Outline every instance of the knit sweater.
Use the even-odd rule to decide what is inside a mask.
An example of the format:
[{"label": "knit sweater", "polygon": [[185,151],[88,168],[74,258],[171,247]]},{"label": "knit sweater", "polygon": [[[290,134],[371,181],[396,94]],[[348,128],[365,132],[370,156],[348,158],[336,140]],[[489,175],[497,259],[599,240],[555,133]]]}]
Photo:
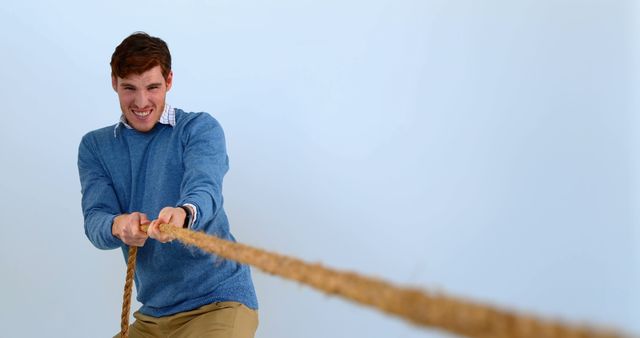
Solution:
[{"label": "knit sweater", "polygon": [[[121,248],[126,261],[128,247],[111,233],[113,220],[119,214],[137,212],[145,213],[151,220],[157,218],[161,208],[189,203],[196,206],[198,217],[192,228],[224,239],[235,241],[229,229],[229,223],[223,207],[222,187],[223,177],[229,168],[223,131],[218,122],[207,113],[188,113],[176,108],[176,125],[172,126],[158,123],[149,132],[143,133],[134,129],[107,127],[90,132],[83,137],[79,147],[78,165],[82,191],[82,204],[86,237],[99,249]],[[142,303],[141,313],[156,317],[165,316],[194,309],[218,301],[236,301],[256,310],[258,306],[249,267],[188,247],[176,241],[163,244],[150,238],[138,251],[135,279],[138,301]]]}]

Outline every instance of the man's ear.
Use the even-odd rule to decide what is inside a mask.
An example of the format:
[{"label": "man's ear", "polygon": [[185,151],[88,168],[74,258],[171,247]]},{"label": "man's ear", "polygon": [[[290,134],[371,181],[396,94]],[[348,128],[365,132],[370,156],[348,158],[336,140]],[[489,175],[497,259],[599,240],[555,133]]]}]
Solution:
[{"label": "man's ear", "polygon": [[117,92],[117,79],[113,74],[112,76],[112,86],[113,90]]},{"label": "man's ear", "polygon": [[166,79],[166,84],[167,90],[168,92],[171,88],[172,87],[173,73],[174,72],[170,71]]}]

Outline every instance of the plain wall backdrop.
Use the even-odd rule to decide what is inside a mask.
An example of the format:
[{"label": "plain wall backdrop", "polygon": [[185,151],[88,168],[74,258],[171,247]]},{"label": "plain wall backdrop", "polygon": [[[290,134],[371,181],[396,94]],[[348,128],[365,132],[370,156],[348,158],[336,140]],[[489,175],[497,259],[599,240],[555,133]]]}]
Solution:
[{"label": "plain wall backdrop", "polygon": [[[116,94],[111,90],[109,60],[116,45],[130,33],[141,30],[165,39],[173,53],[175,81],[167,102],[188,111],[208,111],[220,121],[226,132],[231,168],[224,185],[225,206],[238,241],[308,260],[430,290],[439,290],[509,308],[575,322],[592,322],[640,333],[640,214],[638,207],[640,186],[639,83],[640,8],[636,1],[519,0],[238,1],[11,1],[0,6],[0,94],[2,114],[0,184],[2,225],[0,239],[0,337],[109,337],[118,331],[125,267],[120,251],[99,251],[84,236],[76,161],[78,142],[87,131],[115,123],[120,115]],[[257,338],[396,337],[448,337],[445,333],[418,327],[253,269],[261,309]]]}]

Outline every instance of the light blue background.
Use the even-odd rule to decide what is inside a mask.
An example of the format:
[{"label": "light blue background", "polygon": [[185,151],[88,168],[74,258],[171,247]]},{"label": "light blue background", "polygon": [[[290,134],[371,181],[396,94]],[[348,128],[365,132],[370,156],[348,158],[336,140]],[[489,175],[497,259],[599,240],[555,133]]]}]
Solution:
[{"label": "light blue background", "polygon": [[[639,5],[634,1],[509,1],[441,0],[307,1],[188,1],[169,1],[16,1],[0,6],[0,93],[2,113],[0,190],[2,194],[2,233],[0,237],[0,325],[2,337],[109,337],[118,330],[124,267],[120,252],[95,250],[83,234],[76,160],[78,142],[84,133],[115,122],[119,115],[117,99],[110,87],[108,62],[115,46],[132,31],[143,30],[167,40],[174,58],[175,82],[167,100],[176,107],[213,113],[226,130],[231,166],[225,185],[226,206],[237,239],[248,244],[409,285],[444,291],[506,307],[576,322],[588,321],[640,332],[640,251],[638,97]],[[261,307],[260,338],[393,337],[446,337],[443,333],[424,329],[254,270]]]}]

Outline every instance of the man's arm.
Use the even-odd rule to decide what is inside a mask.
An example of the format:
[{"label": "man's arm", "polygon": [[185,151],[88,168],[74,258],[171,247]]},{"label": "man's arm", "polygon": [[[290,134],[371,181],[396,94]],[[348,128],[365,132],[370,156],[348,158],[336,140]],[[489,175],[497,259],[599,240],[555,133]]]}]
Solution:
[{"label": "man's arm", "polygon": [[102,249],[112,249],[120,247],[122,243],[139,246],[143,245],[147,235],[139,230],[140,224],[148,223],[146,215],[138,213],[126,214],[121,214],[116,195],[111,180],[105,172],[100,161],[96,158],[91,138],[87,135],[81,141],[78,154],[78,166],[82,192],[82,206],[85,223],[85,234],[95,247]]},{"label": "man's arm", "polygon": [[223,178],[228,170],[228,161],[224,133],[219,123],[208,114],[203,113],[191,120],[185,127],[183,161],[185,170],[181,186],[181,199],[177,202],[178,206],[189,204],[194,206],[196,221],[191,227],[196,230],[201,230],[202,226],[214,218],[222,205],[222,186]]}]

